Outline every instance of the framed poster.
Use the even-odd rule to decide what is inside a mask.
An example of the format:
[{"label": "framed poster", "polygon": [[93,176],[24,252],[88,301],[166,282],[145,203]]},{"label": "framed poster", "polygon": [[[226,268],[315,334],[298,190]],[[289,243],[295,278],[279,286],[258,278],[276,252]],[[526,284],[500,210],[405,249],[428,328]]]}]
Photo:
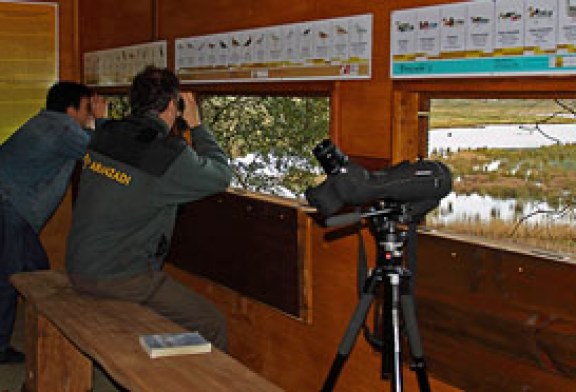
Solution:
[{"label": "framed poster", "polygon": [[391,16],[391,34],[390,61],[391,77],[396,79],[409,78],[463,77],[480,76],[515,76],[576,74],[576,0],[482,0],[394,11]]},{"label": "framed poster", "polygon": [[[152,65],[163,68],[167,67],[166,41],[158,41],[156,42],[146,43],[115,48],[84,53],[84,68],[83,79],[86,84],[90,86],[122,86],[129,85],[135,75],[149,65]],[[191,61],[192,55],[188,50],[187,55],[182,61]]]},{"label": "framed poster", "polygon": [[175,55],[176,73],[183,82],[194,83],[269,81],[285,80],[366,79],[371,78],[372,45],[372,14],[361,15],[273,26],[194,37],[177,38],[175,44]]},{"label": "framed poster", "polygon": [[0,2],[0,25],[2,29],[0,36],[0,50],[3,54],[0,58],[0,116],[2,120],[0,124],[0,144],[31,116],[35,114],[44,106],[47,91],[58,78],[58,9],[56,3],[10,2]]}]

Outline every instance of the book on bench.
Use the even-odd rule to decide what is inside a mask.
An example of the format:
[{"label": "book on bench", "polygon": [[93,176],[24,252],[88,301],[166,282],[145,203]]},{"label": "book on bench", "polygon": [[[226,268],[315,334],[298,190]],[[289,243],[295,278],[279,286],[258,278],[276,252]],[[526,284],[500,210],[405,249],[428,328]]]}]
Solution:
[{"label": "book on bench", "polygon": [[151,358],[179,355],[191,354],[206,353],[211,351],[211,343],[197,332],[185,332],[181,333],[169,333],[142,335],[138,337],[141,345]]}]

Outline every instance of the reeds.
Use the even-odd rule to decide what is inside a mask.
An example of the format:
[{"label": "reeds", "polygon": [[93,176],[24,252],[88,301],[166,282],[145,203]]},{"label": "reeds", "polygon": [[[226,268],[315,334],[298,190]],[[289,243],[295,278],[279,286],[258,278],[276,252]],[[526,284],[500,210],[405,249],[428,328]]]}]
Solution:
[{"label": "reeds", "polygon": [[576,254],[576,229],[569,224],[529,223],[508,222],[500,219],[493,219],[489,221],[482,221],[469,219],[452,222],[447,224],[441,223],[431,218],[426,221],[426,227],[434,228],[450,234],[461,234],[488,240],[492,242],[500,243],[507,246],[517,247],[525,250],[529,248],[532,250],[543,250],[557,254],[563,257]]}]

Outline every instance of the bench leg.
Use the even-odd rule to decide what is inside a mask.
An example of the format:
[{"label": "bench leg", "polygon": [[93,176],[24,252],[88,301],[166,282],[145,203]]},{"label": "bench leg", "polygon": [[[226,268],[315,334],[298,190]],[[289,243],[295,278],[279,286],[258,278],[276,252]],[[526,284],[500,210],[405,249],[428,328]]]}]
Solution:
[{"label": "bench leg", "polygon": [[26,308],[26,379],[22,391],[31,392],[51,392],[55,391],[72,392],[86,392],[92,390],[92,361],[76,348],[50,321],[37,312],[34,306],[27,303]]}]

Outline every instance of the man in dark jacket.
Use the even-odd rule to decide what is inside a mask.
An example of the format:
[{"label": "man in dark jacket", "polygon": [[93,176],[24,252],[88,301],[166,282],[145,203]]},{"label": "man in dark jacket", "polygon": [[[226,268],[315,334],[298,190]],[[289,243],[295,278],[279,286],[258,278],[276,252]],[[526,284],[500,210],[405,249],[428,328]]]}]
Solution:
[{"label": "man in dark jacket", "polygon": [[[197,330],[219,348],[226,350],[227,343],[225,319],[213,305],[190,289],[178,283],[160,270],[169,247],[178,204],[197,200],[223,191],[228,187],[231,177],[228,159],[206,127],[200,124],[196,103],[192,94],[179,92],[179,82],[175,75],[167,69],[149,67],[134,78],[130,93],[131,115],[121,120],[111,120],[96,130],[85,157],[67,250],[66,263],[71,280],[77,289],[101,296],[109,296],[140,303],[191,330]],[[193,149],[181,139],[168,134],[176,120],[179,97],[185,102],[184,118],[191,129]]]},{"label": "man in dark jacket", "polygon": [[15,320],[17,295],[9,280],[10,275],[19,272],[50,268],[48,258],[38,237],[41,230],[61,201],[66,191],[70,176],[76,163],[84,155],[91,135],[83,129],[88,127],[93,119],[93,109],[97,106],[103,116],[106,106],[95,97],[87,86],[73,82],[62,81],[53,85],[48,92],[46,100],[46,109],[42,110],[23,125],[0,146],[0,363],[22,362],[25,356],[9,345]]}]

